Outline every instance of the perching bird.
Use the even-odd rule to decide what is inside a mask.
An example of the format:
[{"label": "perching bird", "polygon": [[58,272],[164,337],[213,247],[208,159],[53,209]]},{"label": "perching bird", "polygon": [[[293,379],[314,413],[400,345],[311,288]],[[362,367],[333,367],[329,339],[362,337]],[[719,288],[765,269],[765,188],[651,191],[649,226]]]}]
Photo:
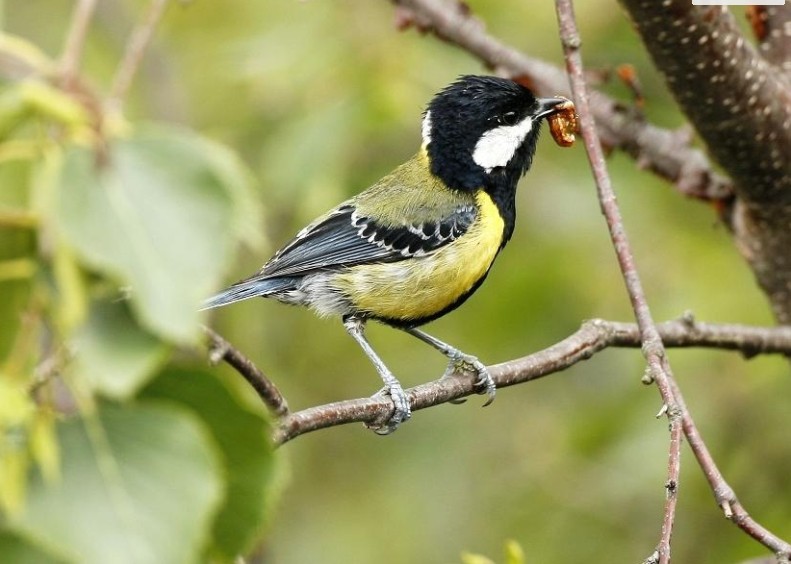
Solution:
[{"label": "perching bird", "polygon": [[373,349],[364,335],[364,324],[370,319],[401,329],[439,350],[450,359],[446,376],[461,368],[477,372],[479,393],[487,393],[491,403],[496,387],[484,364],[417,328],[457,308],[480,286],[501,249],[510,240],[515,224],[515,194],[518,180],[531,166],[542,118],[556,112],[564,98],[537,98],[526,88],[510,80],[487,76],[463,76],[434,96],[422,117],[422,146],[416,155],[366,190],[344,202],[307,226],[279,251],[254,276],[236,283],[204,303],[206,309],[260,296],[309,307],[322,316],[337,315],[373,363],[394,405],[392,416],[374,431],[386,435],[411,416],[409,401],[401,385]]}]

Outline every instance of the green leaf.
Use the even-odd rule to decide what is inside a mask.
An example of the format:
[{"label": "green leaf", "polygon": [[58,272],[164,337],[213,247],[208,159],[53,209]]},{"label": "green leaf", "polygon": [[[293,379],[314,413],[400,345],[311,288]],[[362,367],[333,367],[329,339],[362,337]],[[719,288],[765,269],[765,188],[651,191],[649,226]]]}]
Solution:
[{"label": "green leaf", "polygon": [[203,150],[205,155],[210,159],[210,165],[222,181],[232,198],[232,228],[236,239],[259,251],[264,245],[265,240],[260,227],[260,223],[263,212],[260,200],[251,189],[253,182],[252,175],[237,155],[226,147],[220,144],[204,138],[194,139],[204,146]]},{"label": "green leaf", "polygon": [[[31,279],[38,267],[35,259],[36,245],[35,233],[30,229],[33,225],[28,209],[31,175],[31,164],[28,158],[9,158],[0,160],[0,297],[0,361],[8,354],[23,318],[21,311],[28,300],[31,284]],[[7,143],[0,146],[7,147]]]},{"label": "green leaf", "polygon": [[504,552],[505,552],[505,564],[525,564],[525,557],[524,550],[518,542],[512,539],[506,541]]},{"label": "green leaf", "polygon": [[126,399],[132,396],[162,365],[166,359],[170,348],[163,342],[141,329],[131,317],[125,305],[120,302],[110,303],[102,301],[96,301],[91,305],[89,317],[84,325],[77,330],[72,341],[72,345],[75,355],[71,369],[74,374],[96,391],[108,397],[116,399]]},{"label": "green leaf", "polygon": [[9,520],[9,529],[82,564],[147,564],[195,562],[205,545],[211,520],[222,497],[222,481],[215,448],[204,428],[193,416],[171,406],[146,405],[126,408],[103,406],[98,416],[83,420],[71,419],[61,425],[59,437],[63,453],[62,477],[59,483],[48,485],[37,475],[30,481],[27,506],[23,512]]},{"label": "green leaf", "polygon": [[105,165],[97,165],[97,156],[88,148],[72,147],[68,150],[54,186],[55,212],[62,233],[85,261],[131,287],[133,310],[145,326],[165,338],[182,343],[195,343],[199,336],[199,305],[219,284],[240,234],[250,232],[249,222],[239,210],[250,202],[239,195],[246,192],[246,180],[225,151],[187,131],[157,127],[138,129],[131,138],[112,141]]},{"label": "green leaf", "polygon": [[[36,227],[37,223],[36,219],[30,208],[33,166],[32,155],[27,153],[29,149],[29,144],[17,142],[0,143],[0,229],[28,229]],[[0,238],[0,257],[8,257],[7,244],[4,238]]]},{"label": "green leaf", "polygon": [[[509,540],[505,542],[504,551],[504,564],[525,564],[525,559],[524,551],[519,543],[513,540]],[[462,564],[495,564],[493,560],[483,555],[466,552],[462,552],[461,557]]]},{"label": "green leaf", "polygon": [[57,290],[57,299],[54,305],[52,314],[61,333],[65,335],[70,335],[75,327],[85,322],[88,311],[88,297],[84,274],[78,263],[71,248],[66,245],[56,245],[52,252],[52,274]]},{"label": "green leaf", "polygon": [[494,561],[485,556],[478,554],[466,552],[461,552],[461,560],[462,564],[495,564]]},{"label": "green leaf", "polygon": [[0,561],[7,563],[20,564],[63,564],[67,562],[65,558],[56,556],[39,546],[7,531],[0,530]]},{"label": "green leaf", "polygon": [[31,114],[31,110],[27,104],[22,93],[18,87],[15,86],[0,94],[0,139],[4,139],[8,136]]},{"label": "green leaf", "polygon": [[220,448],[228,482],[227,496],[214,524],[214,551],[229,559],[249,552],[261,534],[276,491],[273,486],[273,451],[270,439],[270,428],[264,414],[251,412],[220,383],[212,373],[204,370],[174,369],[165,372],[148,386],[141,394],[141,398],[158,398],[176,402],[191,410],[207,424]]},{"label": "green leaf", "polygon": [[24,504],[27,472],[29,460],[26,441],[26,429],[34,415],[35,406],[28,393],[26,387],[20,382],[0,372],[0,456],[0,505],[0,511],[15,512]]},{"label": "green leaf", "polygon": [[[6,33],[0,31],[0,55],[7,60],[6,66],[11,69],[15,68],[21,71],[20,67],[36,71],[41,74],[45,75],[51,72],[56,64],[35,44],[24,38]],[[9,64],[13,62],[17,64]]]},{"label": "green leaf", "polygon": [[70,96],[57,88],[39,80],[26,80],[18,85],[20,94],[26,105],[38,115],[64,125],[73,127],[87,124],[90,118],[83,106]]},{"label": "green leaf", "polygon": [[[21,278],[0,280],[0,319],[0,364],[7,359],[17,341],[21,326],[24,322],[23,311],[29,300],[31,289],[30,280]],[[3,238],[3,230],[0,228],[0,238]],[[5,268],[0,263],[0,272]],[[1,274],[8,274],[7,271]]]}]

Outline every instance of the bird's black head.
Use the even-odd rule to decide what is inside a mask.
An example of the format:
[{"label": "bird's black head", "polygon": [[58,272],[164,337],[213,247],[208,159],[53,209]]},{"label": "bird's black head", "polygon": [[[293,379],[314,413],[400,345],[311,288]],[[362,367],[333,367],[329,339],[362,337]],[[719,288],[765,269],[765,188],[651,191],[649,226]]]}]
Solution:
[{"label": "bird's black head", "polygon": [[424,114],[422,133],[432,172],[452,188],[465,191],[492,187],[495,183],[500,189],[514,190],[519,177],[530,168],[539,133],[541,118],[553,113],[555,107],[564,99],[550,98],[536,98],[531,91],[511,80],[488,76],[463,76],[437,94],[429,104]]}]

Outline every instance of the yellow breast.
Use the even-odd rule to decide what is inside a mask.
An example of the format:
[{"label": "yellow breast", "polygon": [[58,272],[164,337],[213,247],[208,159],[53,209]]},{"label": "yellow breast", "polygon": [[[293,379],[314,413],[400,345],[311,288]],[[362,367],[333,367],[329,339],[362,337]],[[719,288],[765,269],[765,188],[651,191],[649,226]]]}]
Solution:
[{"label": "yellow breast", "polygon": [[406,322],[428,318],[450,307],[469,292],[489,270],[500,248],[504,227],[504,222],[489,195],[482,191],[476,197],[479,210],[478,216],[465,234],[455,241],[426,256],[390,263],[354,267],[338,275],[332,283],[347,296],[355,308],[381,318]]}]

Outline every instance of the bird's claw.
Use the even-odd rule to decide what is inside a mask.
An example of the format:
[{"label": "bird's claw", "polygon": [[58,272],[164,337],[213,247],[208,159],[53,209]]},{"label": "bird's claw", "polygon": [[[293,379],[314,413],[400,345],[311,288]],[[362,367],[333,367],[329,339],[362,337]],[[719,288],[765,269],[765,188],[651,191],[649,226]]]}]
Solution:
[{"label": "bird's claw", "polygon": [[[496,394],[496,385],[487,368],[477,357],[465,354],[459,351],[456,351],[450,355],[450,361],[447,369],[443,377],[450,377],[457,372],[472,372],[478,375],[475,385],[478,394],[486,394],[488,397],[483,406],[488,406],[494,401]],[[463,403],[463,400],[453,400],[452,403]]]},{"label": "bird's claw", "polygon": [[386,435],[390,434],[396,430],[400,424],[408,420],[411,416],[411,408],[409,400],[401,385],[395,385],[387,386],[378,391],[373,397],[390,396],[394,408],[392,413],[385,419],[381,419],[370,423],[366,423],[366,427],[372,430],[379,435]]}]

